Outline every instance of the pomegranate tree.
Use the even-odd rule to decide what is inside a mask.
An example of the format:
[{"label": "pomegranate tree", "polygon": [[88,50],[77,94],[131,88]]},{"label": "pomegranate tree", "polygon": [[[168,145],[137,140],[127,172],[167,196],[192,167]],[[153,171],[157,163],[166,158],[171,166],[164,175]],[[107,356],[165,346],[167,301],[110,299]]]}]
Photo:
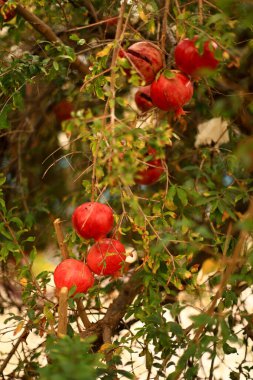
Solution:
[{"label": "pomegranate tree", "polygon": [[154,105],[161,109],[165,111],[174,111],[177,116],[184,114],[182,107],[185,104],[189,102],[192,97],[193,93],[193,86],[191,82],[188,77],[176,70],[169,71],[169,77],[163,74],[159,76],[159,78],[154,81],[151,86],[151,98]]},{"label": "pomegranate tree", "polygon": [[92,238],[98,240],[106,236],[111,230],[113,226],[113,213],[110,207],[107,206],[107,205],[96,202],[87,202],[77,207],[74,212],[72,218],[73,225],[77,233],[82,237],[86,239]]},{"label": "pomegranate tree", "polygon": [[188,39],[188,38],[181,40],[175,49],[175,62],[178,68],[186,74],[194,77],[200,75],[207,70],[214,70],[217,66],[219,62],[214,55],[214,51],[217,47],[217,44],[213,41],[205,41],[202,54],[199,52],[196,46],[196,43],[198,39],[198,36],[196,36],[192,39]]},{"label": "pomegranate tree", "polygon": [[117,240],[109,238],[106,238],[101,240],[91,247],[88,253],[87,258],[87,264],[91,270],[95,273],[99,275],[111,275],[117,272],[121,269],[122,265],[126,258],[125,253],[125,248],[123,244]]},{"label": "pomegranate tree", "polygon": [[70,259],[63,260],[56,268],[54,272],[54,281],[57,288],[58,289],[65,287],[69,289],[74,286],[76,286],[75,294],[80,293],[85,293],[89,288],[93,286],[94,282],[94,277],[87,265],[80,261],[72,258],[68,258]]}]

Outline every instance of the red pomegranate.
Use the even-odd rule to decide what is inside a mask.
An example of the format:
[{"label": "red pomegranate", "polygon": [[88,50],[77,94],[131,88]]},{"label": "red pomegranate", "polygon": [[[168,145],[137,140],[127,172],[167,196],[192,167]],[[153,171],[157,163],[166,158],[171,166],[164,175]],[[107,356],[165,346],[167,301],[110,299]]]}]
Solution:
[{"label": "red pomegranate", "polygon": [[66,286],[69,290],[72,286],[76,286],[75,294],[80,293],[85,293],[89,288],[93,286],[94,282],[94,277],[87,265],[80,261],[75,259],[70,258],[63,261],[55,268],[54,275],[54,281],[57,288],[59,289]]},{"label": "red pomegranate", "polygon": [[53,110],[58,121],[59,122],[60,122],[71,119],[71,112],[74,110],[73,107],[72,103],[66,100],[62,100],[54,106]]},{"label": "red pomegranate", "polygon": [[7,1],[8,0],[0,0],[0,14],[3,18],[5,22],[7,22],[14,18],[16,15],[15,6],[13,5],[10,6],[6,9],[5,10],[1,9]]},{"label": "red pomegranate", "polygon": [[95,273],[99,275],[111,275],[117,272],[121,269],[122,263],[126,260],[125,252],[125,248],[123,244],[117,240],[109,238],[106,238],[101,240],[91,247],[88,253],[87,258],[87,264],[91,270]]},{"label": "red pomegranate", "polygon": [[135,95],[135,101],[137,106],[142,112],[146,112],[147,111],[153,107],[153,104],[150,95],[150,85],[147,86],[139,88]]},{"label": "red pomegranate", "polygon": [[175,111],[177,116],[179,116],[184,113],[182,106],[190,101],[193,94],[193,86],[189,78],[184,75],[178,71],[172,70],[171,72],[172,76],[168,78],[164,75],[160,75],[158,79],[153,82],[151,86],[151,98],[154,105],[161,109],[165,111]]},{"label": "red pomegranate", "polygon": [[147,168],[141,171],[137,172],[135,179],[134,179],[137,184],[146,185],[150,185],[158,181],[164,171],[162,159],[155,159],[156,151],[156,150],[150,147],[148,149],[148,153],[149,155],[154,157],[154,160],[153,158],[147,162]]},{"label": "red pomegranate", "polygon": [[163,65],[163,61],[162,54],[158,47],[152,43],[147,41],[143,41],[135,43],[129,47],[126,51],[120,49],[119,56],[122,57],[126,57],[141,77],[143,79],[146,81],[146,84],[151,84],[154,80],[157,73],[162,69]]},{"label": "red pomegranate", "polygon": [[176,65],[177,65],[179,69],[185,73],[194,77],[200,75],[207,70],[214,70],[217,66],[219,62],[214,56],[214,52],[213,50],[217,48],[217,44],[213,41],[207,41],[204,43],[203,52],[202,54],[199,53],[196,46],[195,47],[198,36],[196,36],[191,40],[187,38],[180,41],[176,47],[174,52]]},{"label": "red pomegranate", "polygon": [[78,234],[82,237],[86,239],[94,238],[96,240],[103,238],[110,232],[113,226],[113,213],[110,207],[107,206],[107,205],[96,202],[87,202],[77,207],[74,212],[72,218],[72,222],[75,229]]}]

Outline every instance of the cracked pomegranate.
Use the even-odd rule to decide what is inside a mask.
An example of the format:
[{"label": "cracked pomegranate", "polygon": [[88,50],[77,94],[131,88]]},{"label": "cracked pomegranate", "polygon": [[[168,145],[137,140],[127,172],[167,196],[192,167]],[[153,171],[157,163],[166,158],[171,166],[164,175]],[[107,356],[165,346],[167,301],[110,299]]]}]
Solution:
[{"label": "cracked pomegranate", "polygon": [[125,51],[121,50],[119,55],[122,57],[126,57],[141,77],[147,84],[151,84],[154,80],[157,73],[162,69],[163,65],[163,61],[162,54],[158,47],[152,43],[147,41],[141,41],[143,42],[138,42],[132,45]]},{"label": "cracked pomegranate", "polygon": [[135,101],[137,106],[142,112],[146,112],[147,111],[153,107],[153,104],[150,95],[150,85],[148,86],[142,87],[136,92],[135,97]]}]

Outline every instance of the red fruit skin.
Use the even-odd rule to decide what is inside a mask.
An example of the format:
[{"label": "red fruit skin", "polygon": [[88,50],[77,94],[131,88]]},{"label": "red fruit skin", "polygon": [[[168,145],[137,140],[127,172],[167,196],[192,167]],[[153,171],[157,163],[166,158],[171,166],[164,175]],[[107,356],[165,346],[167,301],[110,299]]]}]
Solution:
[{"label": "red fruit skin", "polygon": [[72,103],[66,100],[63,100],[54,106],[53,110],[55,114],[57,120],[60,122],[71,119],[71,112],[74,110],[73,107]]},{"label": "red fruit skin", "polygon": [[15,7],[13,6],[9,7],[4,13],[1,9],[3,6],[7,1],[8,0],[0,0],[0,9],[0,13],[3,18],[5,22],[7,22],[14,18],[16,15]]},{"label": "red fruit skin", "polygon": [[101,240],[91,247],[88,253],[86,261],[90,269],[95,273],[99,275],[110,275],[114,274],[120,270],[122,265],[126,258],[125,253],[125,249],[124,245],[117,240],[109,238],[106,238]]},{"label": "red fruit skin", "polygon": [[210,50],[210,45],[211,43],[214,49],[218,48],[214,41],[206,41],[204,44],[204,48],[202,56],[198,51],[195,45],[195,43],[199,37],[195,36],[192,40],[186,38],[180,41],[176,47],[174,52],[176,65],[177,65],[179,69],[188,75],[195,76],[201,75],[201,72],[205,70],[215,70],[219,62],[214,56],[214,52]]},{"label": "red fruit skin", "polygon": [[162,159],[155,159],[156,151],[154,148],[148,147],[148,154],[149,156],[153,156],[153,159],[148,161],[146,165],[150,165],[145,169],[141,171],[137,172],[137,175],[135,179],[134,179],[137,184],[145,185],[149,185],[153,184],[158,181],[164,171]]},{"label": "red fruit skin", "polygon": [[150,84],[149,86],[142,87],[136,92],[135,97],[135,101],[138,108],[143,112],[145,112],[149,110],[153,107],[153,104],[150,95],[150,86],[151,88]]},{"label": "red fruit skin", "polygon": [[177,115],[183,114],[182,106],[190,101],[193,94],[193,86],[191,82],[188,77],[177,71],[171,71],[174,73],[174,77],[170,78],[166,78],[163,74],[158,79],[152,83],[151,88],[151,98],[154,105],[161,109],[165,111],[175,111]]},{"label": "red fruit skin", "polygon": [[113,213],[110,207],[107,206],[107,205],[96,202],[87,202],[77,207],[74,212],[72,217],[72,221],[74,228],[78,234],[82,237],[86,239],[94,238],[96,240],[103,238],[110,232],[113,226]]},{"label": "red fruit skin", "polygon": [[54,275],[54,281],[57,288],[59,289],[66,286],[69,290],[72,286],[76,285],[76,290],[74,294],[87,292],[88,289],[93,286],[94,282],[94,277],[87,265],[80,261],[75,259],[70,258],[63,261],[55,268]]},{"label": "red fruit skin", "polygon": [[138,172],[136,178],[134,179],[137,184],[145,185],[149,185],[153,184],[158,181],[162,174],[163,174],[164,170],[162,166],[162,161],[160,160],[152,160],[147,162],[148,165],[153,165],[148,167],[148,168]]},{"label": "red fruit skin", "polygon": [[137,72],[138,72],[142,79],[144,79],[147,85],[152,83],[155,78],[157,73],[162,69],[163,65],[163,59],[161,51],[153,44],[144,40],[143,42],[138,42],[132,45],[124,52],[121,51],[119,55],[126,57],[133,66]]}]

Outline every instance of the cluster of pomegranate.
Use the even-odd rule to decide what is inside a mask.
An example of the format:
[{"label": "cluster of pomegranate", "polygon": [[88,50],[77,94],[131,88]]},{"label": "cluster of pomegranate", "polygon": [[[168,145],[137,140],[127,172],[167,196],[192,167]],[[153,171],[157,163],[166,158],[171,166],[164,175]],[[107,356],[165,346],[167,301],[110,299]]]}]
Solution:
[{"label": "cluster of pomegranate", "polygon": [[3,7],[8,0],[0,0],[0,14],[4,20],[6,22],[7,22],[14,18],[16,15],[15,7],[13,5],[9,7],[4,9]]},{"label": "cluster of pomegranate", "polygon": [[119,55],[127,59],[145,82],[146,86],[139,89],[135,96],[135,100],[138,107],[143,113],[155,106],[165,111],[174,111],[178,117],[184,113],[182,106],[189,102],[193,94],[193,86],[188,76],[196,79],[207,70],[213,70],[217,67],[218,63],[214,56],[214,51],[217,47],[216,43],[212,41],[205,41],[202,55],[197,48],[198,35],[191,40],[186,38],[180,41],[175,50],[175,60],[176,66],[182,71],[164,69],[162,53],[158,47],[152,43],[144,41],[135,43],[126,50],[121,50]]},{"label": "cluster of pomegranate", "polygon": [[[164,68],[162,52],[157,46],[150,42],[145,41],[135,43],[125,50],[120,50],[119,55],[122,58],[126,58],[145,82],[146,85],[138,90],[135,95],[135,101],[137,106],[143,113],[155,106],[165,111],[174,111],[177,117],[185,113],[182,107],[189,102],[193,94],[193,85],[189,77],[196,79],[208,70],[213,70],[217,67],[218,63],[214,56],[214,51],[217,47],[216,43],[212,41],[205,41],[202,54],[197,50],[198,36],[196,36],[191,40],[187,38],[180,41],[176,47],[174,53],[176,66],[182,71],[176,70],[169,70]],[[149,147],[148,154],[153,158],[147,162],[147,168],[136,175],[135,182],[144,185],[149,185],[157,182],[164,171],[162,161],[155,158],[157,152],[153,149]]]},{"label": "cluster of pomegranate", "polygon": [[72,258],[64,260],[57,266],[54,272],[54,278],[55,284],[58,289],[65,287],[70,288],[76,285],[76,293],[85,293],[94,283],[94,278],[93,273],[100,275],[112,275],[116,273],[121,269],[122,265],[126,258],[125,246],[118,240],[106,237],[113,227],[113,212],[109,206],[96,202],[87,202],[77,207],[74,212],[72,218],[73,226],[78,235],[85,239],[93,239],[97,242],[89,249],[86,260],[87,265],[83,262]]}]

